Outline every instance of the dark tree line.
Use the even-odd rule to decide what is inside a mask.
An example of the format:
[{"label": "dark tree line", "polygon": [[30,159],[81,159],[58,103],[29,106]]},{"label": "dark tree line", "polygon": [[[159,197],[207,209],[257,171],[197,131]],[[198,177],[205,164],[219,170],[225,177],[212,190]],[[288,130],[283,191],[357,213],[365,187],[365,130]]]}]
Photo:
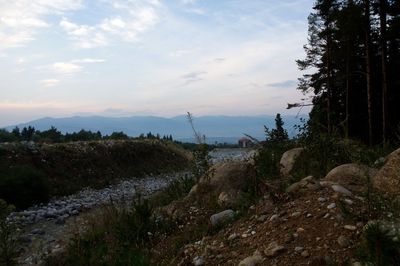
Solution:
[{"label": "dark tree line", "polygon": [[310,131],[350,138],[360,139],[369,144],[386,142],[394,138],[400,129],[400,0],[317,0],[309,17],[309,33],[308,42],[304,47],[306,54],[305,59],[297,61],[299,69],[307,72],[299,81],[299,89],[305,93],[313,93],[313,108],[310,114]]},{"label": "dark tree line", "polygon": [[[89,141],[107,139],[122,140],[131,139],[128,135],[123,132],[114,132],[110,135],[102,135],[100,131],[94,132],[87,130],[82,129],[78,132],[68,133],[64,134],[56,128],[52,126],[50,129],[42,131],[37,130],[33,127],[29,126],[21,129],[16,127],[10,132],[5,129],[0,129],[0,142],[32,141],[38,142],[53,143],[69,142],[78,141]],[[154,135],[150,132],[146,134],[142,134],[137,138],[144,139],[158,139],[168,141],[173,141],[172,135],[165,135],[162,137],[158,134]]]}]

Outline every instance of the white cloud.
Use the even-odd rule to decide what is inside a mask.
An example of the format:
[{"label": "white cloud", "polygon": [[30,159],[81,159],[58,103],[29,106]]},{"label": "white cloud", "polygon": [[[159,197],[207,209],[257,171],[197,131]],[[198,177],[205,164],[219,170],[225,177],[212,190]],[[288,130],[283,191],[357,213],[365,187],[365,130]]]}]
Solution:
[{"label": "white cloud", "polygon": [[77,59],[71,60],[67,62],[58,62],[51,64],[53,65],[48,66],[48,70],[49,69],[57,74],[72,74],[80,72],[84,69],[84,64],[102,63],[107,61],[105,59],[93,58],[83,58],[81,59]]},{"label": "white cloud", "polygon": [[204,71],[196,71],[194,72],[193,72],[186,74],[180,77],[185,80],[184,86],[194,82],[200,81],[204,79],[203,77],[208,73]]},{"label": "white cloud", "polygon": [[107,61],[105,59],[91,58],[85,58],[81,59],[78,59],[72,60],[69,62],[78,64],[91,63],[102,63]]},{"label": "white cloud", "polygon": [[205,15],[206,13],[207,12],[203,9],[199,8],[190,8],[186,9],[186,12],[191,13],[198,15]]},{"label": "white cloud", "polygon": [[52,87],[58,84],[60,81],[56,79],[44,79],[46,80],[41,80],[40,82],[43,86],[48,87]]},{"label": "white cloud", "polygon": [[83,69],[83,67],[77,64],[72,63],[68,62],[59,62],[52,64],[52,66],[51,67],[53,71],[59,74],[71,74],[79,72]]},{"label": "white cloud", "polygon": [[111,5],[118,14],[104,18],[98,23],[93,25],[77,24],[65,18],[60,21],[59,25],[70,37],[74,42],[75,47],[80,48],[94,48],[108,45],[115,39],[129,42],[136,41],[139,34],[148,30],[159,21],[159,16],[157,9],[161,5],[159,1],[152,0],[132,1],[117,1],[110,1]]},{"label": "white cloud", "polygon": [[182,3],[186,5],[189,4],[193,4],[197,2],[197,0],[181,0]]},{"label": "white cloud", "polygon": [[2,0],[0,3],[0,49],[23,46],[27,43],[35,39],[35,35],[38,29],[51,26],[45,20],[45,16],[56,14],[60,14],[66,11],[75,10],[82,7],[82,0],[20,0],[10,1]]}]

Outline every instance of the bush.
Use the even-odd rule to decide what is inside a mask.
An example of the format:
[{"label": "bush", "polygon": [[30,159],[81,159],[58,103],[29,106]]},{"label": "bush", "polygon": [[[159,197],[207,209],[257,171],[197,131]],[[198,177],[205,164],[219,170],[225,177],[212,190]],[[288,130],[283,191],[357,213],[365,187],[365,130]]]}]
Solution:
[{"label": "bush", "polygon": [[14,205],[19,209],[26,208],[34,204],[45,202],[49,200],[49,192],[48,181],[45,175],[38,171],[30,167],[24,166],[0,169],[0,198],[1,198]]},{"label": "bush", "polygon": [[13,205],[8,205],[4,200],[0,199],[0,265],[11,266],[16,264],[15,260],[17,256],[17,244],[15,238],[16,238],[15,233],[15,229],[13,225],[7,222],[7,217],[14,209]]},{"label": "bush", "polygon": [[400,253],[399,232],[394,227],[387,223],[383,222],[372,222],[368,224],[363,234],[362,241],[358,249],[358,255],[363,262],[367,265],[383,266],[396,265],[400,265]]}]

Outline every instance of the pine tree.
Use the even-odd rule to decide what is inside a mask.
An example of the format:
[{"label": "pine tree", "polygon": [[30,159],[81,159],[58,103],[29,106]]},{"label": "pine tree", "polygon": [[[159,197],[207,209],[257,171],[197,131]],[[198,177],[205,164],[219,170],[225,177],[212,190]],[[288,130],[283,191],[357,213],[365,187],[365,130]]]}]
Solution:
[{"label": "pine tree", "polygon": [[266,140],[269,142],[275,142],[277,143],[286,141],[289,139],[287,131],[283,128],[284,123],[279,113],[277,113],[275,120],[275,129],[270,130],[265,126],[264,125],[266,136]]}]

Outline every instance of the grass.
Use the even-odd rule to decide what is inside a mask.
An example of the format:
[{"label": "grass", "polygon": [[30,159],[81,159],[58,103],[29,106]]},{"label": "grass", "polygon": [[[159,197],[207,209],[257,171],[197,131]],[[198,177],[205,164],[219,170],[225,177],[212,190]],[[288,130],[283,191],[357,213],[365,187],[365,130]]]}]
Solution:
[{"label": "grass", "polygon": [[157,243],[156,239],[177,229],[177,224],[170,219],[155,216],[153,210],[187,194],[194,183],[194,179],[190,176],[186,176],[173,182],[161,193],[150,199],[144,199],[138,195],[136,199],[129,204],[123,204],[120,206],[112,205],[105,207],[101,214],[91,219],[91,224],[87,231],[82,234],[78,234],[72,239],[64,256],[55,258],[48,258],[48,265],[150,265],[150,252],[147,248]]},{"label": "grass", "polygon": [[16,228],[11,224],[7,220],[7,216],[14,210],[14,206],[8,205],[5,201],[0,199],[0,265],[9,266],[16,265],[16,258],[18,254],[17,250],[18,244],[16,240]]}]

